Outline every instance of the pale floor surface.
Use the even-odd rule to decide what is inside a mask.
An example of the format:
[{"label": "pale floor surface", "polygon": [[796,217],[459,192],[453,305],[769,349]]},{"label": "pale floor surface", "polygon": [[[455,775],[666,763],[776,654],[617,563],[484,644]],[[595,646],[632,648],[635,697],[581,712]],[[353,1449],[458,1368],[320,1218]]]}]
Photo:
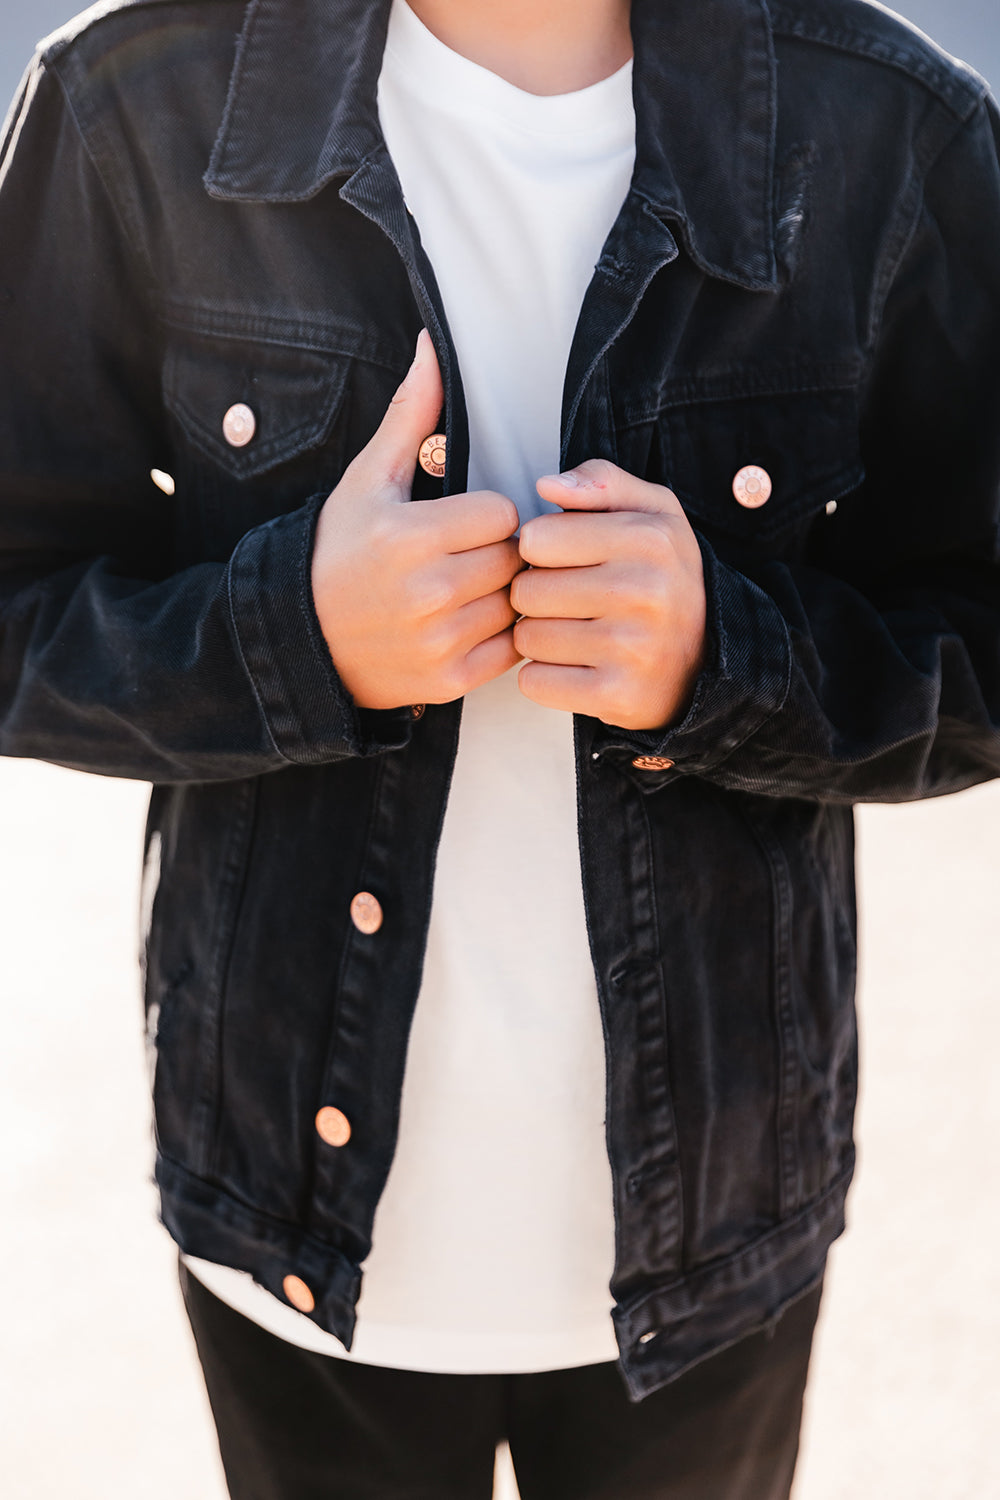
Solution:
[{"label": "pale floor surface", "polygon": [[[224,1491],[207,1410],[176,1290],[172,1248],[154,1218],[146,1089],[135,972],[135,877],[146,789],[32,764],[0,761],[0,1001],[5,1045],[0,1050],[0,1271],[8,1299],[0,1348],[0,1487],[11,1500],[223,1500]],[[851,1230],[834,1252],[815,1362],[796,1500],[987,1500],[1000,1494],[1000,1454],[994,1432],[1000,1407],[1000,1184],[997,1171],[1000,935],[996,915],[1000,870],[1000,787],[918,807],[865,809],[860,818],[864,911],[862,1160],[850,1207]],[[510,1480],[502,1474],[497,1493],[510,1500]]]}]

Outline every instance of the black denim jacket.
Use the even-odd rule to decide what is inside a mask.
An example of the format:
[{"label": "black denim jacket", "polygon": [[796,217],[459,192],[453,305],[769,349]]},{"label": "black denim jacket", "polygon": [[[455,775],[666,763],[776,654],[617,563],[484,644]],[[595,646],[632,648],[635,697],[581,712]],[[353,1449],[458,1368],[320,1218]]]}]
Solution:
[{"label": "black denim jacket", "polygon": [[[580,845],[589,931],[607,1044],[607,1127],[617,1231],[614,1315],[628,1388],[636,1399],[775,1314],[817,1280],[844,1217],[856,1076],[852,802],[936,796],[1000,772],[1000,594],[996,557],[1000,458],[1000,182],[997,117],[982,82],[888,15],[856,0],[635,0],[637,162],[632,189],[595,269],[570,357],[563,410],[563,461],[603,456],[678,493],[702,541],[709,600],[709,658],[685,721],[658,735],[576,719]],[[317,508],[377,425],[426,323],[444,365],[450,493],[465,488],[468,439],[460,376],[434,279],[379,131],[375,102],[388,0],[120,0],[54,37],[38,57],[6,128],[0,188],[0,750],[153,783],[147,861],[152,914],[145,959],[163,1218],[186,1251],[249,1270],[278,1297],[289,1272],[313,1289],[316,1322],[349,1343],[373,1215],[394,1150],[408,1028],[419,983],[436,848],[457,740],[461,704],[358,713],[337,680],[310,601],[309,564]],[[748,462],[768,469],[774,494],[759,510],[736,504],[731,480]],[[223,415],[238,401],[255,411],[257,436],[241,449],[225,441]],[[368,936],[351,925],[351,898],[362,890],[378,896],[385,924]],[[332,1104],[353,1124],[347,1146],[324,1144],[314,1117]],[[175,476],[171,498],[149,480],[152,467]]]}]

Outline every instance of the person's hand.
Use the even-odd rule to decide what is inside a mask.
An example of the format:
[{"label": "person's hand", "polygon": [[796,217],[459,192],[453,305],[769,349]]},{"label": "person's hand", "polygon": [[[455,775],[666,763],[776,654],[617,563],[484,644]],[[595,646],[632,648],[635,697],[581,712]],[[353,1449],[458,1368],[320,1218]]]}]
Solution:
[{"label": "person's hand", "polygon": [[312,564],[312,588],[318,618],[337,673],[358,707],[378,709],[451,701],[508,670],[519,659],[513,641],[509,584],[521,566],[516,539],[517,508],[509,498],[489,491],[411,503],[410,495],[419,446],[436,428],[444,395],[432,340],[424,330],[418,342],[415,361],[372,440],[350,465],[320,513]]},{"label": "person's hand", "polygon": [[546,477],[538,482],[539,495],[564,509],[529,520],[521,529],[520,552],[529,569],[518,575],[511,588],[511,602],[520,616],[514,630],[514,644],[526,661],[518,675],[521,692],[543,706],[589,715],[629,730],[660,730],[684,715],[704,658],[706,606],[701,550],[678,500],[668,488],[638,479],[605,460],[589,460],[566,475]]}]

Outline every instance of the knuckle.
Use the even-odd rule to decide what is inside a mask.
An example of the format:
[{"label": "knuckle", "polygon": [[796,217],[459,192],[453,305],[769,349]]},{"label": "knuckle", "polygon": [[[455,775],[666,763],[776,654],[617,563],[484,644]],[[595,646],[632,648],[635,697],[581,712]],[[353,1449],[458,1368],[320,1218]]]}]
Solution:
[{"label": "knuckle", "polygon": [[666,592],[654,586],[647,585],[635,589],[630,596],[630,613],[633,619],[640,622],[646,632],[654,632],[660,623],[664,623],[668,614],[669,596]]},{"label": "knuckle", "polygon": [[427,588],[425,576],[418,572],[407,572],[399,581],[397,596],[403,617],[418,620],[434,611],[427,608]]},{"label": "knuckle", "polygon": [[540,690],[540,665],[530,660],[522,664],[518,671],[517,677],[519,690],[527,697],[534,699]]},{"label": "knuckle", "polygon": [[542,540],[542,529],[539,524],[541,518],[537,518],[522,526],[518,546],[519,555],[525,562],[529,564],[537,560],[539,544]]},{"label": "knuckle", "polygon": [[631,727],[627,721],[631,714],[631,695],[627,679],[620,671],[608,674],[603,674],[598,691],[600,707],[599,714],[603,721],[626,727]]},{"label": "knuckle", "polygon": [[522,619],[516,622],[513,627],[513,638],[514,646],[520,654],[527,656],[532,654],[531,647],[534,637],[531,622]]},{"label": "knuckle", "polygon": [[524,565],[516,542],[507,541],[501,544],[502,550],[499,555],[497,570],[500,586],[507,587],[522,570]]},{"label": "knuckle", "polygon": [[457,605],[458,593],[455,579],[439,569],[424,573],[422,584],[424,609],[427,614],[451,613]]},{"label": "knuckle", "polygon": [[497,603],[497,616],[502,619],[504,628],[513,624],[518,617],[518,613],[514,608],[511,600],[509,587],[505,586],[498,590],[495,596]]},{"label": "knuckle", "polygon": [[451,615],[438,619],[424,634],[424,647],[427,658],[438,669],[446,667],[452,662],[459,644],[459,632],[455,617]]},{"label": "knuckle", "polygon": [[615,656],[631,679],[649,672],[654,646],[646,632],[636,629],[621,631],[616,637],[614,645]]},{"label": "knuckle", "polygon": [[645,622],[645,628],[651,628],[669,609],[672,597],[671,581],[668,573],[661,567],[651,565],[647,559],[633,559],[631,565],[620,570],[614,581],[615,595],[620,603],[625,621],[637,618]]},{"label": "knuckle", "polygon": [[498,496],[497,521],[503,535],[507,537],[516,530],[520,522],[519,514],[516,506],[512,500],[504,496]]},{"label": "knuckle", "polygon": [[470,689],[473,684],[473,672],[465,657],[450,663],[447,669],[439,675],[443,690],[446,695],[444,701],[453,701],[465,695]]},{"label": "knuckle", "polygon": [[510,604],[517,614],[524,615],[530,614],[532,592],[531,575],[530,570],[519,572],[511,582],[509,593]]},{"label": "knuckle", "polygon": [[498,492],[484,490],[471,493],[465,497],[469,510],[475,512],[481,524],[494,534],[497,540],[508,540],[519,524],[519,514],[513,501]]},{"label": "knuckle", "polygon": [[500,598],[491,599],[479,617],[476,633],[481,641],[500,635],[503,631],[512,629],[515,619],[505,601]]},{"label": "knuckle", "polygon": [[446,586],[432,576],[421,575],[411,580],[407,592],[408,612],[415,618],[425,620],[447,612],[449,601],[449,592]]},{"label": "knuckle", "polygon": [[645,513],[635,513],[633,524],[633,532],[636,549],[639,556],[660,568],[665,568],[672,565],[675,555],[674,540],[668,529],[661,524],[658,517]]},{"label": "knuckle", "polygon": [[525,564],[543,566],[552,560],[557,553],[566,520],[565,514],[547,514],[536,518],[521,529],[520,536],[520,554]]},{"label": "knuckle", "polygon": [[606,488],[620,472],[616,466],[608,460],[601,458],[587,460],[577,467],[577,473],[583,476],[588,483],[598,488]]}]

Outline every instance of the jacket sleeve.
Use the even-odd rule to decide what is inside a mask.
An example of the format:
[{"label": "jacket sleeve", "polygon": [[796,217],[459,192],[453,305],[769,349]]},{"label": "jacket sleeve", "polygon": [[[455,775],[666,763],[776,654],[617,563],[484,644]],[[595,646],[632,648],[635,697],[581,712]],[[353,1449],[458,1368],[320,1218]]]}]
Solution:
[{"label": "jacket sleeve", "polygon": [[958,790],[1000,774],[1000,182],[997,113],[987,99],[949,141],[926,176],[900,252],[886,272],[878,329],[862,404],[862,446],[866,483],[814,530],[820,536],[802,564],[762,563],[748,573],[726,565],[703,543],[709,602],[709,658],[687,718],[667,734],[640,736],[642,751],[673,759],[677,774],[698,774],[720,785],[767,795],[838,801],[901,801]]},{"label": "jacket sleeve", "polygon": [[36,62],[10,118],[0,160],[0,752],[112,775],[173,782],[227,779],[388,748],[405,738],[404,716],[358,714],[335,674],[313,609],[309,579],[315,521],[323,496],[244,536],[229,561],[178,567],[172,504],[150,479],[153,467],[168,468],[158,374],[160,338],[149,274],[88,150],[55,74]]}]

